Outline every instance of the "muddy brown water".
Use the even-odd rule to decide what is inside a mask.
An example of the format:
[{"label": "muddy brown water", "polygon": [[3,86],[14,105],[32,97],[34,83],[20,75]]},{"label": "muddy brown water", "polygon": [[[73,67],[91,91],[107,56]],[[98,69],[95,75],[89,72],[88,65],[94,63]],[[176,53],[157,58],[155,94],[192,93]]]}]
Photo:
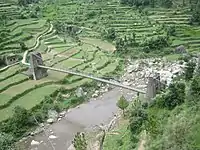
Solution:
[{"label": "muddy brown water", "polygon": [[[100,125],[101,123],[106,124],[113,118],[114,114],[116,114],[118,109],[116,105],[116,103],[119,98],[122,94],[129,100],[132,100],[133,96],[134,98],[136,94],[135,92],[118,88],[114,88],[96,99],[92,98],[89,102],[79,105],[79,107],[74,108],[70,110],[62,120],[51,125],[46,129],[47,135],[53,135],[57,137],[56,139],[50,139],[54,146],[56,150],[67,150],[69,146],[70,146],[75,134],[78,132],[86,131],[88,132],[93,130],[96,125]],[[21,146],[26,150],[51,150],[53,149],[47,137],[44,133],[41,133],[27,140],[26,143],[21,143]],[[42,143],[37,146],[31,146],[30,142],[33,140],[37,141]]]}]

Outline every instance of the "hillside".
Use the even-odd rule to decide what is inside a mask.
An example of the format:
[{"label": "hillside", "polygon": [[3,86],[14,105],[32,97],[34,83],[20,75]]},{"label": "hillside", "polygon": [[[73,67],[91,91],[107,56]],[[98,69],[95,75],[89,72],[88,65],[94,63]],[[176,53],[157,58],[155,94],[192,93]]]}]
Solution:
[{"label": "hillside", "polygon": [[[68,74],[61,73],[48,70],[48,76],[40,80],[34,81],[27,74],[28,66],[22,65],[20,62],[25,51],[32,52],[40,52],[46,66],[54,67],[64,69],[70,69],[79,72],[105,78],[118,79],[124,69],[127,60],[151,57],[165,57],[168,61],[172,61],[180,59],[188,59],[181,53],[186,53],[190,56],[195,56],[199,53],[200,39],[200,16],[200,2],[195,0],[187,1],[178,1],[136,0],[132,1],[120,0],[111,0],[107,1],[103,0],[60,0],[54,1],[38,0],[0,0],[0,98],[0,121],[1,123],[0,128],[1,132],[11,135],[15,141],[24,136],[29,132],[29,126],[34,128],[36,124],[33,120],[33,116],[37,116],[41,123],[47,119],[47,113],[49,109],[55,109],[59,111],[73,107],[81,103],[93,94],[91,89],[98,88],[96,82],[89,79]],[[27,114],[26,118],[32,117],[32,122],[24,122],[23,125],[16,121],[16,106],[24,108]],[[82,96],[81,98],[76,95],[76,90],[80,87],[85,88],[87,95]],[[8,64],[5,59],[15,55],[14,63]],[[167,118],[165,123],[170,126],[170,121],[174,118]],[[154,106],[147,111],[157,111],[157,106]],[[190,88],[190,81],[186,81],[187,88]],[[180,105],[181,109],[185,109],[185,105]],[[173,117],[174,111],[168,113]],[[166,112],[159,108],[158,112]],[[156,137],[154,143],[161,134]],[[70,95],[67,99],[65,95]],[[190,107],[186,111],[194,108]],[[22,128],[18,132],[17,128]],[[166,135],[168,131],[163,131]]]}]

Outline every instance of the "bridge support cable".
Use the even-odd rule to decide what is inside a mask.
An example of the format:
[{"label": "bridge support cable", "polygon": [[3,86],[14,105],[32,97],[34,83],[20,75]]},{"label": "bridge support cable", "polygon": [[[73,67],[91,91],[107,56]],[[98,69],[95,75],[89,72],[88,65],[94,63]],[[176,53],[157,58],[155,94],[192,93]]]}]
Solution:
[{"label": "bridge support cable", "polygon": [[146,92],[142,90],[137,89],[129,86],[124,85],[120,83],[110,81],[100,78],[89,75],[87,75],[82,73],[74,72],[69,70],[65,70],[51,67],[40,65],[38,65],[38,67],[51,70],[54,71],[65,73],[74,75],[83,77],[91,79],[102,82],[113,85],[119,87],[130,90],[134,91],[139,93],[146,94]]}]

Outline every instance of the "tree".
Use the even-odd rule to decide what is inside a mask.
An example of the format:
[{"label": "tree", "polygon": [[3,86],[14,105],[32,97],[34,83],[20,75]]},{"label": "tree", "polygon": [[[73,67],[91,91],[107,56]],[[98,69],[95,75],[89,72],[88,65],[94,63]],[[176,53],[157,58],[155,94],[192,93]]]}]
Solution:
[{"label": "tree", "polygon": [[124,110],[128,107],[129,103],[124,96],[121,96],[117,103],[117,105],[121,110],[122,108],[123,114],[124,115],[125,115]]},{"label": "tree", "polygon": [[0,132],[0,149],[3,150],[11,150],[13,142],[13,137],[11,135]]},{"label": "tree", "polygon": [[23,6],[27,6],[28,4],[35,3],[36,3],[40,0],[18,0],[18,5]]},{"label": "tree", "polygon": [[177,106],[182,104],[183,102],[184,104],[185,98],[185,84],[181,82],[176,82],[171,84],[170,85],[168,89],[169,89],[169,90],[164,97],[164,103],[165,107],[166,107],[171,110],[172,109],[173,109]]},{"label": "tree", "polygon": [[194,72],[196,65],[197,64],[193,61],[189,61],[186,65],[185,70],[185,80],[188,81],[192,79],[193,77]]},{"label": "tree", "polygon": [[85,134],[83,133],[78,132],[75,136],[73,142],[72,140],[72,144],[73,144],[75,149],[78,150],[87,150],[87,143],[85,138]]},{"label": "tree", "polygon": [[[142,106],[142,104],[140,100],[139,99],[135,99],[133,104],[130,110],[129,125],[131,133],[131,137],[132,141],[136,142],[134,143],[138,142],[138,138],[137,136],[140,132],[141,134],[143,123],[148,119],[148,115],[146,111]],[[134,144],[132,148],[135,148],[136,145]]]},{"label": "tree", "polygon": [[189,98],[189,103],[191,103],[195,105],[196,103],[200,101],[200,76],[195,76],[192,81],[190,86],[188,100]]},{"label": "tree", "polygon": [[168,47],[169,45],[169,41],[168,43],[169,37],[167,36],[157,36],[155,37],[149,38],[145,38],[145,40],[139,45],[141,46],[143,51],[148,53],[149,52],[151,51],[149,50],[159,50],[165,47]]},{"label": "tree", "polygon": [[20,42],[20,46],[22,51],[24,51],[28,49],[24,42]]},{"label": "tree", "polygon": [[124,49],[125,51],[126,49],[127,48],[123,39],[122,38],[118,38],[116,41],[116,49],[119,53],[120,52],[124,53]]},{"label": "tree", "polygon": [[161,0],[161,6],[169,8],[172,7],[173,3],[172,0]]},{"label": "tree", "polygon": [[24,108],[19,106],[18,106],[14,108],[13,117],[9,119],[7,123],[1,128],[2,132],[8,133],[12,133],[12,135],[16,138],[21,137],[27,130],[29,128],[35,124],[32,122],[30,113]]},{"label": "tree", "polygon": [[114,40],[116,37],[116,33],[114,28],[108,28],[110,29],[106,30],[104,34],[106,34],[103,36],[110,40]]},{"label": "tree", "polygon": [[175,36],[176,34],[176,28],[173,24],[172,26],[169,26],[165,28],[166,31],[168,36]]},{"label": "tree", "polygon": [[192,15],[190,19],[190,24],[196,24],[194,23],[200,24],[200,0],[198,0],[198,1],[195,5],[191,5],[192,9]]},{"label": "tree", "polygon": [[[121,0],[121,2],[120,0],[121,4],[126,4],[126,5],[139,7],[140,6],[148,6],[150,4],[150,0]],[[154,1],[153,0],[153,2],[154,2]]]}]

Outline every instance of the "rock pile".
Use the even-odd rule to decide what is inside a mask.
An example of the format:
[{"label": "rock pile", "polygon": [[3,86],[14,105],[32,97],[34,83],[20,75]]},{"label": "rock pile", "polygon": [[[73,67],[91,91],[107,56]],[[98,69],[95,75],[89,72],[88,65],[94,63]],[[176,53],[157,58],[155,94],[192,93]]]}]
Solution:
[{"label": "rock pile", "polygon": [[99,83],[98,85],[99,89],[100,90],[96,90],[92,96],[92,98],[94,98],[98,97],[98,96],[103,94],[104,93],[109,91],[112,87],[108,84]]},{"label": "rock pile", "polygon": [[173,77],[183,72],[183,67],[184,69],[185,64],[183,64],[181,65],[179,61],[173,62],[169,62],[165,59],[157,58],[158,59],[153,58],[155,59],[150,58],[152,59],[142,59],[131,62],[129,61],[128,67],[125,69],[125,73],[122,77],[122,82],[124,85],[128,85],[131,86],[145,90],[148,82],[148,77],[153,76],[158,73],[160,74],[161,80],[163,83],[164,81],[169,85],[171,82]]}]

